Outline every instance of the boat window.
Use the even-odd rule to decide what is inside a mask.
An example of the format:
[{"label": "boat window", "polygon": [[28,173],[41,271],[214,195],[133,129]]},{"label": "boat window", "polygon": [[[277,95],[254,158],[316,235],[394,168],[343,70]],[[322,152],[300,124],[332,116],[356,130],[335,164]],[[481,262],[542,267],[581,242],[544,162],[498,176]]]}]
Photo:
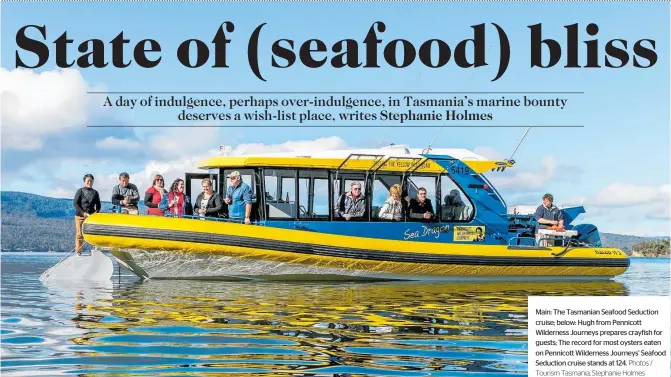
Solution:
[{"label": "boat window", "polygon": [[[186,173],[184,181],[185,185],[185,193],[191,200],[191,204],[195,203],[196,197],[202,192],[202,188],[201,183],[203,179],[209,177],[209,174],[201,173]],[[170,189],[172,182],[165,182],[166,186],[166,189]]]},{"label": "boat window", "polygon": [[[412,176],[407,179],[407,185],[406,190],[408,197],[408,205],[412,199],[417,200],[418,198],[418,190],[423,187],[426,191],[426,199],[430,200],[433,211],[437,213],[436,205],[439,201],[437,195],[437,187],[436,183],[437,181],[436,177],[422,176]],[[413,219],[411,221],[423,221],[425,220]]]},{"label": "boat window", "polygon": [[219,184],[219,169],[209,169],[208,173],[209,177],[212,182],[212,189],[217,192],[221,193],[221,188]]},{"label": "boat window", "polygon": [[296,218],[296,172],[293,170],[269,169],[264,169],[264,176],[266,209],[267,219],[292,219]]},{"label": "boat window", "polygon": [[443,175],[442,174],[440,182],[441,188],[440,192],[443,197],[441,208],[441,220],[446,221],[471,221],[474,215],[474,209],[471,201],[449,176]]},{"label": "boat window", "polygon": [[[345,221],[338,213],[338,203],[341,196],[351,191],[351,184],[358,181],[361,185],[361,194],[367,201],[367,196],[365,176],[356,174],[347,173],[339,175],[338,179],[333,181],[333,210],[334,220],[339,221]],[[368,218],[367,210],[362,218],[357,218],[358,222]]]},{"label": "boat window", "polygon": [[372,214],[371,219],[375,220],[379,220],[379,212],[384,203],[389,197],[390,193],[389,192],[390,188],[395,184],[401,184],[401,176],[391,175],[377,175],[373,181],[372,202]]},{"label": "boat window", "polygon": [[329,197],[328,174],[326,171],[321,172],[317,171],[299,171],[299,201],[298,205],[299,211],[299,218],[306,219],[329,219]]}]

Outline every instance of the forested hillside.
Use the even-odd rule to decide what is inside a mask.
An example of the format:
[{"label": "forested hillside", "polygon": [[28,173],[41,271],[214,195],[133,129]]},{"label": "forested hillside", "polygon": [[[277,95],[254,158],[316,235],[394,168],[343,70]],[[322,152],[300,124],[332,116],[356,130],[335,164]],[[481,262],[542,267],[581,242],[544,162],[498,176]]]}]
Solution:
[{"label": "forested hillside", "polygon": [[670,243],[669,239],[657,239],[653,240],[647,241],[633,245],[632,250],[632,255],[638,257],[670,257]]},{"label": "forested hillside", "polygon": [[[71,199],[60,199],[19,192],[0,192],[2,222],[1,220],[1,230],[2,234],[1,241],[3,251],[12,250],[53,251],[71,251],[74,247],[74,208]],[[103,201],[101,210],[109,212],[112,208],[112,203]],[[144,205],[140,202],[140,211],[146,211]]]}]

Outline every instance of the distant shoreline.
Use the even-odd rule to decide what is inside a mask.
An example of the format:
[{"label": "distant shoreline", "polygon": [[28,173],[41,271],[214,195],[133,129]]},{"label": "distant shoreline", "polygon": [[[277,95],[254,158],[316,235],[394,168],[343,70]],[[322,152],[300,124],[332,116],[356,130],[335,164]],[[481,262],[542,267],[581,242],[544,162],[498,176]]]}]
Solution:
[{"label": "distant shoreline", "polygon": [[[67,253],[73,250],[75,231],[73,218],[74,214],[74,208],[71,199],[54,198],[27,193],[8,191],[0,191],[2,206],[2,252],[20,252]],[[605,247],[616,248],[621,250],[631,257],[647,255],[658,258],[669,258],[669,236],[652,237],[625,235],[600,231],[601,244]],[[103,209],[108,211],[111,207],[111,203],[103,201]],[[140,209],[143,213],[146,209],[140,201]]]}]

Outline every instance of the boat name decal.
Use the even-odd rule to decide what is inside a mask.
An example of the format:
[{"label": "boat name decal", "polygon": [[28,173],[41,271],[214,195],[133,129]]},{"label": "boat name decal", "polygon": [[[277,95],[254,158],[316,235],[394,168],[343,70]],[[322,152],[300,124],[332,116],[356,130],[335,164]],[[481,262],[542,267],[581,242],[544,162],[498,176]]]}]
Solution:
[{"label": "boat name decal", "polygon": [[[414,167],[415,164],[416,166],[416,161],[387,161],[380,166],[380,168],[407,168]],[[432,168],[431,167],[431,163],[429,161],[424,161],[417,169],[417,170],[428,169]]]},{"label": "boat name decal", "polygon": [[445,225],[430,227],[422,225],[422,229],[411,232],[411,229],[406,229],[404,233],[404,240],[407,240],[415,238],[422,237],[432,236],[437,239],[439,238],[441,233],[447,232],[449,229],[449,225]]}]

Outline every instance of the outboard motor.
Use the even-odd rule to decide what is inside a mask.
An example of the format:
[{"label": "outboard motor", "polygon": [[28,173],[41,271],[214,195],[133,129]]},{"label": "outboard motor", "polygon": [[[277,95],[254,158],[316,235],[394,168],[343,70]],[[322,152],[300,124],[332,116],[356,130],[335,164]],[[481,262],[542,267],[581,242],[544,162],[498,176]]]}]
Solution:
[{"label": "outboard motor", "polygon": [[578,232],[578,235],[575,237],[579,242],[587,244],[594,247],[601,247],[602,245],[599,232],[596,226],[592,224],[579,224],[572,227],[572,229]]}]

